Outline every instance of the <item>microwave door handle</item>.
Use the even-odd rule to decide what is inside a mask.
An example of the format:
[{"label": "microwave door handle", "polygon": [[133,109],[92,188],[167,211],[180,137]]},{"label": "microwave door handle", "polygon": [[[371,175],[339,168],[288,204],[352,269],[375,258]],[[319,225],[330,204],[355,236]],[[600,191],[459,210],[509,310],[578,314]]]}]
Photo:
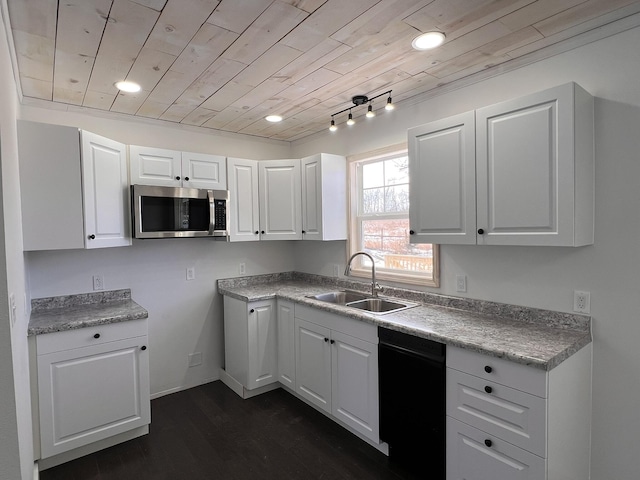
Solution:
[{"label": "microwave door handle", "polygon": [[215,223],[215,204],[214,200],[213,191],[208,189],[207,194],[207,195],[209,203],[210,213],[209,232],[209,236],[213,236],[214,235]]}]

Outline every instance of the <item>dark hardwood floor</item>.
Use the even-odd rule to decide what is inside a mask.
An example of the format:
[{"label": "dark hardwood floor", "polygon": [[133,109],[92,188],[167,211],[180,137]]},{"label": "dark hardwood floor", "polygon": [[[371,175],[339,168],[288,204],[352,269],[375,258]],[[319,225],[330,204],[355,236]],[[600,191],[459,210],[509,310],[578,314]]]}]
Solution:
[{"label": "dark hardwood floor", "polygon": [[214,479],[229,480],[263,479],[316,479],[331,480],[354,479],[400,479],[406,477],[399,468],[388,462],[388,458],[291,394],[279,389],[244,401],[219,381],[152,400],[152,420],[150,434],[41,472],[41,480],[130,480],[160,479],[183,480]]}]

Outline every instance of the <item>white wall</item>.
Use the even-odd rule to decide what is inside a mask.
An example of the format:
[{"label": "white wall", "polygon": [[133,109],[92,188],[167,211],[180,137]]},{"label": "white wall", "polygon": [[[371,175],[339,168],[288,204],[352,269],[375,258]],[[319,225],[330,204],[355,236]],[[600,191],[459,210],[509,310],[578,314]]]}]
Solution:
[{"label": "white wall", "polygon": [[[28,254],[32,297],[36,298],[92,291],[92,274],[104,274],[105,290],[131,288],[133,299],[149,311],[149,341],[151,392],[153,396],[202,384],[219,378],[218,370],[224,364],[223,339],[222,300],[216,289],[216,279],[238,276],[238,263],[245,262],[248,275],[294,270],[294,262],[288,242],[254,242],[228,243],[205,239],[165,239],[161,240],[134,240],[134,246],[93,250],[75,250],[51,252],[32,252]],[[188,354],[202,352],[202,366],[188,368]],[[196,280],[186,281],[187,267],[195,267]]]},{"label": "white wall", "polygon": [[[575,81],[595,96],[596,192],[595,245],[581,248],[442,246],[441,288],[432,290],[455,295],[455,275],[463,273],[468,276],[468,297],[571,312],[573,290],[590,290],[594,338],[592,452],[592,480],[636,480],[639,474],[637,438],[640,431],[640,347],[640,187],[640,88],[636,85],[640,72],[640,27],[511,72],[414,105],[401,104],[391,115],[381,114],[372,121],[351,128],[294,145],[293,155],[302,156],[321,150],[342,154],[352,154],[404,141],[407,128],[450,115],[571,81]],[[318,244],[311,255],[307,245],[296,246],[296,268],[313,273],[319,265],[344,262],[344,251],[335,246]]]},{"label": "white wall", "polygon": [[[33,459],[27,341],[27,316],[24,309],[25,287],[25,271],[22,246],[20,201],[16,125],[15,121],[17,109],[17,91],[12,72],[4,20],[5,11],[0,11],[0,106],[0,158],[1,166],[0,203],[2,207],[0,214],[0,479],[26,479],[32,477]],[[15,295],[15,324],[11,325],[8,299],[10,294]]]}]

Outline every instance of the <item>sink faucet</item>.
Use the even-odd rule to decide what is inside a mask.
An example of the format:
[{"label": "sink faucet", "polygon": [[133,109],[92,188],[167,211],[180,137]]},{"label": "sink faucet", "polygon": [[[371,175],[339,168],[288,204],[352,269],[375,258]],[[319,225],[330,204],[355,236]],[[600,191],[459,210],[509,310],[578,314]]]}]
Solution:
[{"label": "sink faucet", "polygon": [[379,291],[382,291],[382,287],[376,282],[375,267],[375,261],[371,255],[362,251],[360,251],[353,254],[349,259],[346,266],[344,274],[345,276],[349,276],[351,269],[351,263],[354,258],[359,255],[363,255],[369,258],[371,262],[372,266],[372,273],[371,292],[373,297],[377,297]]}]

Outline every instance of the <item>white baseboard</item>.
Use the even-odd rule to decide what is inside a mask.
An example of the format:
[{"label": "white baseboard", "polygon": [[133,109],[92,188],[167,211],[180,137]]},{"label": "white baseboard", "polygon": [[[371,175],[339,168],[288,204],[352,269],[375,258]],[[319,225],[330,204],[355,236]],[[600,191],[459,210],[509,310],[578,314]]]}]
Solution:
[{"label": "white baseboard", "polygon": [[175,393],[186,390],[215,381],[220,380],[220,377],[210,377],[212,378],[205,379],[198,383],[191,385],[184,385],[172,388],[151,394],[150,397],[151,400],[167,395]]},{"label": "white baseboard", "polygon": [[233,391],[242,398],[246,399],[277,389],[282,386],[277,382],[267,385],[250,390],[246,389],[243,385],[221,368],[220,371],[220,380]]}]

